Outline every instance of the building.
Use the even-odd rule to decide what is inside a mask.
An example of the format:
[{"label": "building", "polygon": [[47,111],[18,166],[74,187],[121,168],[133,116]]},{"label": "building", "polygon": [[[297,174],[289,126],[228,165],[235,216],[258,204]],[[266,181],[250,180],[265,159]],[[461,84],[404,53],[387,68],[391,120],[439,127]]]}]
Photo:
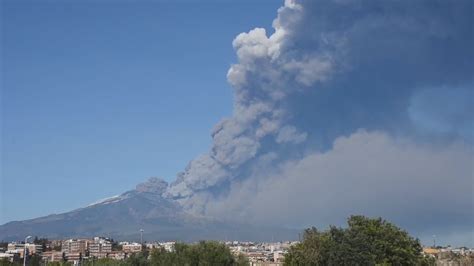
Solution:
[{"label": "building", "polygon": [[19,254],[17,253],[10,253],[7,251],[8,252],[2,253],[4,252],[0,253],[0,261],[3,260],[10,261],[8,262],[13,262],[14,260],[18,260],[19,258]]},{"label": "building", "polygon": [[123,260],[127,258],[127,253],[126,253],[122,251],[113,251],[109,253],[107,257],[108,258],[116,260]]},{"label": "building", "polygon": [[147,249],[152,249],[161,248],[161,245],[159,243],[155,242],[151,243],[146,243],[145,245]]},{"label": "building", "polygon": [[[9,243],[7,247],[7,253],[11,253],[11,254],[15,253],[19,254],[20,257],[23,258],[24,254],[23,255],[25,248],[25,244],[15,243],[17,242],[11,242],[13,243]],[[26,244],[27,254],[41,254],[42,252],[42,246],[31,243],[28,243]]]},{"label": "building", "polygon": [[71,254],[80,253],[84,255],[85,255],[88,245],[91,241],[86,239],[69,239],[62,242],[61,249],[62,252],[66,253],[66,255]]},{"label": "building", "polygon": [[58,248],[61,249],[62,247],[63,241],[61,240],[50,240],[50,247],[54,250],[58,250]]},{"label": "building", "polygon": [[64,255],[67,259],[69,261],[74,262],[78,262],[82,260],[86,255],[89,243],[92,241],[88,239],[69,239],[64,241],[63,241],[61,245],[61,250]]},{"label": "building", "polygon": [[122,246],[122,251],[126,253],[137,253],[142,251],[142,245],[134,242],[135,243],[124,243]]},{"label": "building", "polygon": [[435,257],[440,253],[440,250],[436,248],[429,247],[425,247],[424,249],[423,247],[423,252],[426,256],[427,255]]},{"label": "building", "polygon": [[42,253],[42,259],[45,263],[54,262],[58,262],[62,261],[63,257],[63,252],[59,251],[47,251]]},{"label": "building", "polygon": [[159,244],[168,252],[173,252],[174,250],[175,242],[164,242]]},{"label": "building", "polygon": [[284,259],[286,252],[280,251],[277,251],[273,252],[273,260],[274,262],[278,262],[283,263],[284,261]]},{"label": "building", "polygon": [[94,240],[90,243],[89,244],[89,252],[90,256],[98,258],[106,258],[109,253],[111,253],[112,249],[112,244],[110,240],[105,238],[99,237],[94,237]]}]

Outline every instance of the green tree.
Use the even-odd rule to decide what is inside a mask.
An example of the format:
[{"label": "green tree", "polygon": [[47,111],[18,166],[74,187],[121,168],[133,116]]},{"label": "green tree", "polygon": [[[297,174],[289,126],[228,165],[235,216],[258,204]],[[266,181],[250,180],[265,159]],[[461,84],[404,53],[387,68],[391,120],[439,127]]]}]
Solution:
[{"label": "green tree", "polygon": [[175,252],[167,252],[163,247],[155,249],[151,252],[151,255],[150,264],[153,265],[159,266],[164,265],[168,265],[172,266],[176,265],[177,261],[178,261],[178,257]]},{"label": "green tree", "polygon": [[149,265],[148,256],[149,256],[149,252],[146,250],[136,254],[132,254],[130,257],[125,260],[125,265],[136,266],[145,266]]},{"label": "green tree", "polygon": [[28,265],[31,266],[38,266],[42,265],[42,260],[41,256],[37,254],[33,254],[33,255],[28,256]]},{"label": "green tree", "polygon": [[70,262],[48,262],[48,264],[46,265],[51,266],[69,266],[73,264]]},{"label": "green tree", "polygon": [[168,265],[173,266],[181,265],[188,266],[221,265],[223,266],[246,265],[241,263],[249,262],[243,258],[235,258],[230,251],[228,247],[223,244],[213,241],[202,241],[198,243],[189,245],[182,243],[176,243],[172,252],[168,252],[162,248],[153,250],[151,254],[150,264],[154,266]]},{"label": "green tree", "polygon": [[200,241],[198,245],[193,245],[191,249],[192,253],[193,260],[191,265],[234,265],[235,259],[231,253],[228,247],[223,244],[217,242],[211,241]]},{"label": "green tree", "polygon": [[67,262],[67,260],[66,253],[64,252],[62,252],[62,262]]},{"label": "green tree", "polygon": [[36,235],[33,241],[33,243],[37,245],[41,245],[43,251],[50,251],[51,249],[50,244],[49,246],[50,242],[47,238],[38,238]]},{"label": "green tree", "polygon": [[15,264],[11,262],[7,259],[3,258],[4,259],[0,259],[0,266],[10,266],[15,265]]},{"label": "green tree", "polygon": [[110,258],[100,258],[102,259],[94,260],[95,261],[90,260],[84,261],[82,265],[87,266],[93,266],[91,265],[98,266],[108,266],[125,265],[120,261],[114,260]]},{"label": "green tree", "polygon": [[250,263],[248,258],[246,258],[248,257],[242,254],[239,254],[236,258],[235,265],[238,266],[248,266]]},{"label": "green tree", "polygon": [[307,229],[305,230],[302,242],[290,248],[289,252],[285,257],[285,265],[432,265],[432,261],[426,258],[421,254],[422,248],[418,240],[411,237],[407,232],[380,218],[372,219],[362,216],[351,216],[348,220],[348,228],[340,228],[332,226],[328,230],[321,232],[314,228]]}]

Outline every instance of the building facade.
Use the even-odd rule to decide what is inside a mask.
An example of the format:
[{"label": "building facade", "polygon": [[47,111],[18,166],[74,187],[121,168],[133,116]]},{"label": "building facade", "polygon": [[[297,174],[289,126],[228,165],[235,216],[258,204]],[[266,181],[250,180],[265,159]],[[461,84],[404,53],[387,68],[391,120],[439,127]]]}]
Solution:
[{"label": "building facade", "polygon": [[142,245],[138,243],[127,243],[122,245],[122,251],[126,253],[138,253],[142,251]]},{"label": "building facade", "polygon": [[89,244],[89,255],[93,257],[100,258],[106,258],[109,253],[111,253],[112,249],[112,242],[109,240],[105,238],[99,237],[95,237],[93,241]]},{"label": "building facade", "polygon": [[[7,253],[13,254],[14,253],[20,254],[18,255],[22,258],[23,258],[25,249],[25,244],[15,243],[16,242],[12,243],[9,243],[7,247]],[[42,252],[42,246],[40,245],[35,244],[31,243],[27,243],[26,246],[27,255],[28,254],[41,254]]]}]

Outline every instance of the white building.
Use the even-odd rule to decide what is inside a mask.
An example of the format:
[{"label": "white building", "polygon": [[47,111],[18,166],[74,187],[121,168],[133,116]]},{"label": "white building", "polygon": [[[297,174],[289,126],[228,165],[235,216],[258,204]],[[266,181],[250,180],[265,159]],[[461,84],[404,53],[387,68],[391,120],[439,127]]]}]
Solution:
[{"label": "white building", "polygon": [[173,252],[174,250],[174,248],[175,242],[163,242],[159,244],[168,252]]}]

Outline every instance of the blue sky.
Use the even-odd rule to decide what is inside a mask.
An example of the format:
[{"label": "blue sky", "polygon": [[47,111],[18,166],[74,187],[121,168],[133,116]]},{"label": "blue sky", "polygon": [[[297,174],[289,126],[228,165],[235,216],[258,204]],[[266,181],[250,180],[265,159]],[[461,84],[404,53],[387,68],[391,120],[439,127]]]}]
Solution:
[{"label": "blue sky", "polygon": [[152,1],[112,3],[105,1],[66,2],[54,1],[2,1],[2,143],[0,223],[69,210],[130,189],[150,176],[159,176],[171,181],[192,158],[208,149],[211,141],[210,131],[215,123],[232,112],[232,91],[226,80],[226,73],[230,65],[236,61],[231,42],[235,36],[256,26],[269,28],[281,1],[238,1],[223,3],[212,1],[196,4],[190,1]]}]

